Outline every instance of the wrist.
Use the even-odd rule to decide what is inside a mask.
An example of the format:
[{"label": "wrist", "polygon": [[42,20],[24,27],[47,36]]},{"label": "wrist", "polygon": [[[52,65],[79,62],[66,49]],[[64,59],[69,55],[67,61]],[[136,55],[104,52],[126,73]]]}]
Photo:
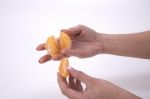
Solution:
[{"label": "wrist", "polygon": [[101,41],[104,55],[105,54],[114,54],[116,52],[118,45],[118,43],[117,36],[113,34],[101,34]]},{"label": "wrist", "polygon": [[108,41],[107,39],[108,37],[107,38],[108,34],[100,33],[98,33],[98,37],[97,35],[98,39],[97,43],[98,41],[98,46],[100,50],[99,52],[100,54],[104,54],[107,53],[107,45],[106,45]]}]

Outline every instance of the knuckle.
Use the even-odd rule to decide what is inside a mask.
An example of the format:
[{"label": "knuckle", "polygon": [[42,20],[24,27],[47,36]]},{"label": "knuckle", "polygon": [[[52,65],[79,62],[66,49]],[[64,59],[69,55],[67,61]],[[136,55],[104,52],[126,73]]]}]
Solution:
[{"label": "knuckle", "polygon": [[81,24],[76,25],[80,28],[83,28],[85,26]]},{"label": "knuckle", "polygon": [[79,26],[79,27],[84,25],[81,24],[76,25]]}]

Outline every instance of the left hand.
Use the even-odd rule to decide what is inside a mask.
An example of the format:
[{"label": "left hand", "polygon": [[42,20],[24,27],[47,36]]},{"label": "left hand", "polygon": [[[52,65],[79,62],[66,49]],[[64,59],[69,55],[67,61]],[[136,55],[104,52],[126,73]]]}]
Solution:
[{"label": "left hand", "polygon": [[[53,57],[49,54],[47,54],[43,56],[39,59],[39,63],[43,63],[47,62],[51,60],[59,60],[65,57],[68,57],[64,55],[65,54],[60,53],[59,54],[54,57]],[[37,51],[41,51],[46,50],[45,45],[45,43],[41,43],[43,44],[38,45],[36,49]]]}]

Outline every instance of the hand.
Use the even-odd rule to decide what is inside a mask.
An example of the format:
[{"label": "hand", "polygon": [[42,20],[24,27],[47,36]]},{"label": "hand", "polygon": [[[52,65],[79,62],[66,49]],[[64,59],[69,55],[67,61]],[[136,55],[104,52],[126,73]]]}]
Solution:
[{"label": "hand", "polygon": [[[71,38],[72,40],[72,45],[71,49],[66,49],[62,50],[60,54],[55,57],[51,57],[50,55],[46,55],[40,58],[39,62],[42,63],[43,63],[51,59],[52,58],[54,60],[59,60],[64,57],[76,56],[77,57],[84,58],[93,56],[99,53],[103,53],[103,48],[102,44],[103,45],[101,41],[101,34],[100,34],[93,30],[87,27],[82,25],[79,25],[68,29],[64,29],[60,31],[67,33]],[[40,44],[37,48],[38,51],[45,50],[45,44],[43,43],[44,44]]]},{"label": "hand", "polygon": [[61,53],[67,56],[75,56],[80,58],[84,58],[93,56],[99,53],[102,53],[103,51],[103,49],[101,39],[101,34],[100,34],[93,30],[83,25],[79,25],[68,29],[64,29],[61,31],[66,33],[71,37],[72,41],[72,48],[70,49],[65,49],[61,51]]},{"label": "hand", "polygon": [[[69,72],[71,76],[69,79],[69,82],[67,82],[67,80],[61,77],[59,73],[58,74],[58,83],[62,93],[70,99],[140,99],[140,98],[125,90],[109,82],[104,80],[91,77],[80,71],[78,71],[72,68],[73,69],[69,69]],[[81,81],[86,84],[86,88],[84,91],[83,89],[80,81]]]}]

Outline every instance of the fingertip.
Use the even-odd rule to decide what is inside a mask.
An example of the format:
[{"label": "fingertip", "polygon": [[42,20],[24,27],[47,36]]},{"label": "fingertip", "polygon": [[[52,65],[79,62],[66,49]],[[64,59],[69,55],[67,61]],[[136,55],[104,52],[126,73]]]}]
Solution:
[{"label": "fingertip", "polygon": [[66,31],[66,29],[61,29],[61,33],[62,32]]},{"label": "fingertip", "polygon": [[50,60],[51,60],[51,56],[48,54],[47,54],[43,56],[39,59],[39,63],[41,63],[41,64],[46,62]]},{"label": "fingertip", "polygon": [[59,73],[61,72],[57,72],[57,75],[61,74]]},{"label": "fingertip", "polygon": [[45,43],[38,45],[36,48],[37,51],[45,50]]},{"label": "fingertip", "polygon": [[61,75],[60,72],[57,72],[57,78],[59,83],[60,83],[64,82],[64,80]]},{"label": "fingertip", "polygon": [[71,65],[70,67],[69,65],[67,69],[69,70],[72,69]]},{"label": "fingertip", "polygon": [[68,66],[68,68],[67,68],[69,72],[73,72],[76,71],[72,66]]},{"label": "fingertip", "polygon": [[60,72],[57,72],[57,77],[60,78]]},{"label": "fingertip", "polygon": [[64,32],[68,34],[69,30],[67,29],[62,29],[61,32]]},{"label": "fingertip", "polygon": [[36,49],[38,51],[40,51],[39,46],[37,46]]},{"label": "fingertip", "polygon": [[39,61],[40,64],[43,64],[44,62],[43,58],[42,60],[41,58]]},{"label": "fingertip", "polygon": [[64,32],[70,36],[71,31],[69,30],[71,29],[62,29],[61,32]]},{"label": "fingertip", "polygon": [[70,75],[74,77],[74,73],[77,71],[73,68],[74,67],[68,66],[68,68],[67,68],[70,74]]},{"label": "fingertip", "polygon": [[66,68],[70,71],[75,71],[75,70],[72,66],[68,66],[68,68]]},{"label": "fingertip", "polygon": [[38,47],[34,48],[38,51]]}]

